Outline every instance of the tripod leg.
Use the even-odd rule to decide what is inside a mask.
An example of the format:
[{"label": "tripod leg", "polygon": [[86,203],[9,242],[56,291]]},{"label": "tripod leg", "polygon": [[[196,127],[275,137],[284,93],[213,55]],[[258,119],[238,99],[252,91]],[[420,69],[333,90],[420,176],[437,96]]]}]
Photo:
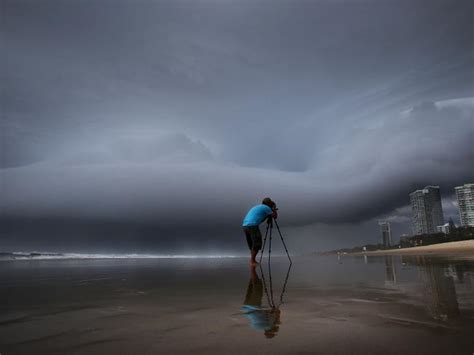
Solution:
[{"label": "tripod leg", "polygon": [[263,244],[260,257],[259,262],[260,263],[262,259],[266,242],[269,229],[269,224],[267,224],[267,228],[266,230]]},{"label": "tripod leg", "polygon": [[273,225],[271,224],[270,223],[269,239],[269,255],[268,262],[270,266],[271,251],[272,239],[272,233]]},{"label": "tripod leg", "polygon": [[265,278],[265,275],[263,269],[262,270],[261,264],[259,264],[259,268],[260,270],[263,283],[264,287],[264,290],[267,297],[267,301],[269,306],[271,307],[271,301],[269,295]]},{"label": "tripod leg", "polygon": [[280,236],[286,252],[290,262],[291,265],[292,263],[292,261],[289,255],[289,253],[284,240],[282,235],[278,224],[276,220],[275,219],[275,224],[279,233]]},{"label": "tripod leg", "polygon": [[284,283],[282,291],[280,295],[280,303],[278,307],[282,304],[284,303],[283,299],[286,289],[287,283],[289,278],[290,272],[292,265],[292,263],[290,263],[288,269]]},{"label": "tripod leg", "polygon": [[275,306],[273,294],[272,276],[271,269],[271,265],[269,261],[268,267],[269,277],[270,295],[271,302],[270,306],[273,308],[275,308]]}]

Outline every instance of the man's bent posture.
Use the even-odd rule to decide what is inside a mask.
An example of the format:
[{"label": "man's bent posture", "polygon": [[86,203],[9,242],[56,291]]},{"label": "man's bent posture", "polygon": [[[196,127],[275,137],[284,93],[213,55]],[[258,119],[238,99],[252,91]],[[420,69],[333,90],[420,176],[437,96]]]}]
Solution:
[{"label": "man's bent posture", "polygon": [[259,229],[259,225],[269,217],[273,218],[277,218],[276,204],[268,197],[263,199],[262,204],[252,207],[248,212],[243,221],[243,227],[251,254],[250,265],[257,265],[256,256],[261,248],[262,246],[262,238],[261,233]]}]

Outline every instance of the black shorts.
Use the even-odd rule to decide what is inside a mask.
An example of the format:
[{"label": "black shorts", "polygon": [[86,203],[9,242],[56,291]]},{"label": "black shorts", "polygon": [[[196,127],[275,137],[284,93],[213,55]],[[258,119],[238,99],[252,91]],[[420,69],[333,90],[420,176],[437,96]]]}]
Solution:
[{"label": "black shorts", "polygon": [[243,229],[246,236],[247,241],[249,249],[253,251],[259,251],[262,247],[262,236],[258,226],[244,226]]}]

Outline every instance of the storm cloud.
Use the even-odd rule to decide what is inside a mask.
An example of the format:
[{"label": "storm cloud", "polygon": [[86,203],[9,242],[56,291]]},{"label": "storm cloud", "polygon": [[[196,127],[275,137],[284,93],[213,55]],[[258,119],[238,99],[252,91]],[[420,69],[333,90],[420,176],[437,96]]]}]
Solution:
[{"label": "storm cloud", "polygon": [[[206,1],[111,2],[102,0],[64,4],[58,1],[3,1],[6,15],[1,27],[5,39],[1,73],[4,84],[1,100],[1,208],[4,225],[2,236],[11,248],[15,228],[24,220],[80,220],[94,228],[101,223],[144,225],[167,231],[154,237],[156,245],[172,232],[191,244],[200,238],[219,246],[232,245],[212,230],[236,232],[247,209],[267,195],[278,201],[282,224],[296,232],[306,228],[316,234],[324,234],[321,228],[338,229],[353,235],[353,240],[336,236],[331,245],[360,243],[366,237],[367,225],[382,217],[404,225],[409,192],[429,184],[441,185],[443,196],[451,196],[456,185],[474,180],[474,100],[472,50],[472,4],[467,1],[377,1],[301,2],[271,1],[210,2]],[[127,238],[140,239],[140,230],[133,229]],[[113,238],[102,237],[113,245]]]}]

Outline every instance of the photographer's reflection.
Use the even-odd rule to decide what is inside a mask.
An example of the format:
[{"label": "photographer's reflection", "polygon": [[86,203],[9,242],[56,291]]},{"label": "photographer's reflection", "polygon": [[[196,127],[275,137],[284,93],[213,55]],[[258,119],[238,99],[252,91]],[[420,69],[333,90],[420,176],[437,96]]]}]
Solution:
[{"label": "photographer's reflection", "polygon": [[[283,302],[283,295],[289,275],[290,267],[288,270],[280,298],[281,302],[277,307],[273,300],[273,293],[271,277],[271,271],[269,268],[270,290],[270,296],[265,283],[265,278],[262,269],[262,279],[258,276],[255,265],[250,268],[251,274],[244,303],[241,309],[244,313],[244,316],[250,320],[250,326],[254,329],[262,331],[263,329],[265,337],[269,338],[273,338],[279,330],[281,312],[280,307]],[[262,301],[264,290],[266,294],[268,302],[268,306],[263,306]]]}]

